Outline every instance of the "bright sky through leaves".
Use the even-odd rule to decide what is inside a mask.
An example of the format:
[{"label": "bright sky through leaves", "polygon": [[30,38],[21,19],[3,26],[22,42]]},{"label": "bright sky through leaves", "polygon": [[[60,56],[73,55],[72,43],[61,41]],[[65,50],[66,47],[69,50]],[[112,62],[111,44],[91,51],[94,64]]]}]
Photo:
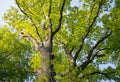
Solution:
[{"label": "bright sky through leaves", "polygon": [[15,6],[14,1],[15,0],[0,0],[0,25],[6,24],[5,23],[2,18],[2,17],[6,11],[6,9],[7,11],[10,6]]},{"label": "bright sky through leaves", "polygon": [[[15,0],[0,0],[0,25],[6,24],[5,23],[2,18],[2,17],[6,11],[7,10],[8,10],[10,6],[15,6],[14,1]],[[79,6],[78,1],[79,0],[73,0],[71,4],[71,5],[75,6],[73,5]]]}]

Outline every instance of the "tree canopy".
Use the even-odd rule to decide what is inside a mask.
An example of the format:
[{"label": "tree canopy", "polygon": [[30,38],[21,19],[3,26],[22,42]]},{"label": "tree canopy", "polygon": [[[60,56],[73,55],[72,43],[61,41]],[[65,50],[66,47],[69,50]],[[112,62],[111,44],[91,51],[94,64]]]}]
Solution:
[{"label": "tree canopy", "polygon": [[31,53],[32,55],[32,49],[30,48],[32,48],[28,41],[25,40],[25,39],[18,37],[16,33],[11,33],[10,30],[9,31],[7,27],[2,27],[4,28],[0,28],[0,81],[23,81],[29,77],[31,74],[32,76],[32,72],[30,71],[32,71],[31,67],[29,63],[30,59],[32,57]]},{"label": "tree canopy", "polygon": [[[19,78],[24,78],[32,76],[33,72],[33,77],[37,74],[36,80],[39,82],[56,82],[54,81],[61,82],[100,82],[103,80],[113,80],[119,82],[120,80],[120,43],[119,45],[120,39],[120,10],[120,0],[79,0],[80,6],[71,5],[74,0],[14,0],[18,8],[12,7],[5,13],[3,17],[9,26],[10,31],[5,28],[0,30],[0,43],[1,63],[4,67],[0,66],[0,73],[2,73],[0,80],[4,80],[8,73],[9,79],[15,79],[12,77],[13,73],[17,74]],[[100,65],[106,64],[106,68],[101,69]],[[115,67],[107,66],[109,64],[115,65]],[[5,68],[8,68],[6,74],[4,74]],[[12,69],[12,74],[11,72]]]}]

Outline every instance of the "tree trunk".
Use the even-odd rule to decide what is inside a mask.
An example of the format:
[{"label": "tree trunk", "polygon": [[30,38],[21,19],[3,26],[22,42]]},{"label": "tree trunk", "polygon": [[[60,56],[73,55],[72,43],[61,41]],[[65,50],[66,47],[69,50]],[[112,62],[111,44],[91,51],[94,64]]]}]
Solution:
[{"label": "tree trunk", "polygon": [[50,65],[50,52],[47,48],[43,48],[40,50],[39,51],[41,54],[41,61],[40,68],[41,69],[37,70],[37,77],[38,75],[37,80],[39,82],[49,82],[50,78],[50,70],[51,72]]},{"label": "tree trunk", "polygon": [[51,64],[51,60],[52,60],[54,55],[50,53],[52,52],[51,49],[51,44],[49,47],[47,44],[47,46],[40,49],[39,50],[40,54],[41,52],[41,61],[40,68],[37,72],[38,76],[37,81],[40,82],[55,82],[54,78],[55,74],[55,72],[53,70],[53,64]]}]

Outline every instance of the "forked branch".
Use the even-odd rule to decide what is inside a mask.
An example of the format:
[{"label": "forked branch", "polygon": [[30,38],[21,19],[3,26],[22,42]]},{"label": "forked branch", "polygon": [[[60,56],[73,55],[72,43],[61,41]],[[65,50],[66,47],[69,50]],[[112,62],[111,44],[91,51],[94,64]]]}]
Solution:
[{"label": "forked branch", "polygon": [[99,44],[109,37],[112,33],[111,31],[108,35],[106,32],[106,35],[99,40],[91,49],[89,52],[87,59],[90,59],[94,50],[96,49]]},{"label": "forked branch", "polygon": [[67,50],[67,45],[63,42],[57,39],[57,41],[61,44],[63,49],[64,49],[65,54],[67,55],[68,59],[70,59],[70,61],[72,64],[74,60],[73,59],[72,53],[74,49],[74,47],[73,47],[69,50],[68,48]]},{"label": "forked branch", "polygon": [[26,35],[22,33],[21,32],[20,36],[25,37],[30,39],[30,40],[34,45],[37,51],[38,49],[39,51],[40,47],[39,44],[37,42],[32,36],[28,34],[29,35]]},{"label": "forked branch", "polygon": [[[98,56],[97,53],[94,55],[93,54],[94,48],[95,50],[100,43],[101,43],[111,35],[112,33],[110,31],[110,33],[101,38],[91,49],[88,53],[87,60],[84,62],[83,63],[80,67],[83,71],[89,64],[90,63],[92,62],[95,56]],[[90,57],[94,56],[93,57],[93,58]],[[102,54],[101,56],[103,56]],[[99,55],[99,57],[100,57],[100,56]]]},{"label": "forked branch", "polygon": [[18,0],[15,0],[17,5],[20,10],[25,16],[29,18],[32,24],[35,28],[36,33],[38,37],[42,44],[43,47],[43,42],[41,37],[37,28],[37,26],[31,17],[21,8],[19,3]]},{"label": "forked branch", "polygon": [[40,35],[36,25],[33,20],[34,19],[30,18],[31,21],[33,26],[35,27],[35,30],[38,37],[42,44],[42,46],[44,46],[42,38]]},{"label": "forked branch", "polygon": [[53,32],[53,36],[60,30],[62,22],[63,14],[63,12],[66,0],[63,0],[62,6],[60,10],[59,22],[58,25],[57,29]]},{"label": "forked branch", "polygon": [[94,17],[92,22],[91,23],[88,27],[88,28],[85,34],[82,38],[82,40],[78,49],[75,54],[74,59],[74,60],[76,64],[76,60],[79,54],[83,47],[85,39],[86,39],[90,32],[92,27],[93,27],[94,24],[96,20],[99,15],[100,10],[102,6],[102,4],[100,2],[98,9],[97,13],[96,11],[96,16]]}]

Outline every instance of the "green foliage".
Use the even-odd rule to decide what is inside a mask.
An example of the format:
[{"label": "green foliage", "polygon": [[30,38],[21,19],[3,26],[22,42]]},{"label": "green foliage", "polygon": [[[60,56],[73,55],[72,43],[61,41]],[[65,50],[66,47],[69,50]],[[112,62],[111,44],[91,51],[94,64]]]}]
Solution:
[{"label": "green foliage", "polygon": [[[120,35],[120,1],[118,0],[79,0],[81,7],[73,6],[70,5],[72,0],[66,0],[65,7],[63,11],[63,17],[60,30],[58,32],[54,37],[53,40],[52,51],[55,55],[55,59],[51,62],[54,64],[54,69],[56,73],[55,79],[60,82],[90,82],[94,81],[95,82],[99,82],[102,80],[109,80],[109,76],[111,81],[112,80],[113,80],[117,82],[120,81],[120,70],[120,62],[119,64],[120,58]],[[17,8],[11,7],[5,14],[3,18],[4,18],[9,25],[19,33],[20,32],[24,32],[24,34],[29,34],[33,36],[37,42],[41,45],[41,41],[39,41],[38,32],[40,35],[44,45],[46,41],[46,36],[50,35],[50,28],[49,30],[50,21],[51,19],[52,29],[53,32],[57,29],[60,22],[60,10],[62,5],[62,1],[60,0],[52,0],[50,3],[50,0],[19,0],[18,3],[22,11],[21,13]],[[23,58],[29,57],[27,58],[29,59],[30,57],[31,49],[33,49],[28,41],[17,36],[15,33],[11,33],[10,31],[6,31],[6,29],[1,29],[4,31],[0,31],[0,48],[2,52],[0,52],[2,56],[0,57],[4,57],[4,54],[14,54],[10,56],[9,61],[5,57],[4,61],[7,61],[2,65],[8,67],[9,70],[12,65],[7,63],[11,62],[16,65],[17,64],[18,65],[22,63],[29,65],[27,60]],[[32,65],[30,66],[33,68],[40,68],[41,58],[42,53],[41,55],[38,51],[33,51],[34,55],[31,61]],[[76,60],[76,67],[73,66],[73,63],[71,63],[71,58],[68,57],[68,53],[66,53],[65,49],[68,50],[72,50],[72,57],[75,57],[76,53],[79,49],[81,46],[81,50],[78,54],[78,56]],[[102,64],[108,64],[111,63],[115,65],[116,67],[114,68],[110,67],[106,67],[106,69],[101,69],[99,66]],[[89,61],[92,60],[85,68],[83,71],[80,67],[86,62]],[[108,35],[110,35],[108,37],[104,37]],[[90,59],[86,59],[89,57],[90,55]],[[50,7],[51,5],[51,9],[50,11]],[[50,18],[49,16],[50,13]],[[10,45],[15,45],[13,46]],[[24,71],[20,72],[21,73]]]},{"label": "green foliage", "polygon": [[0,81],[15,81],[20,80],[18,81],[23,81],[28,78],[28,75],[32,75],[30,73],[32,69],[31,68],[29,62],[30,57],[31,59],[31,53],[32,53],[31,49],[31,45],[30,44],[27,40],[23,39],[22,39],[19,37],[18,37],[16,33],[12,33],[7,29],[9,28],[4,27],[6,28],[0,28]]},{"label": "green foliage", "polygon": [[41,55],[37,50],[36,52],[35,50],[34,55],[31,60],[31,67],[35,69],[37,69],[38,68],[39,70],[40,66],[41,59]]}]

